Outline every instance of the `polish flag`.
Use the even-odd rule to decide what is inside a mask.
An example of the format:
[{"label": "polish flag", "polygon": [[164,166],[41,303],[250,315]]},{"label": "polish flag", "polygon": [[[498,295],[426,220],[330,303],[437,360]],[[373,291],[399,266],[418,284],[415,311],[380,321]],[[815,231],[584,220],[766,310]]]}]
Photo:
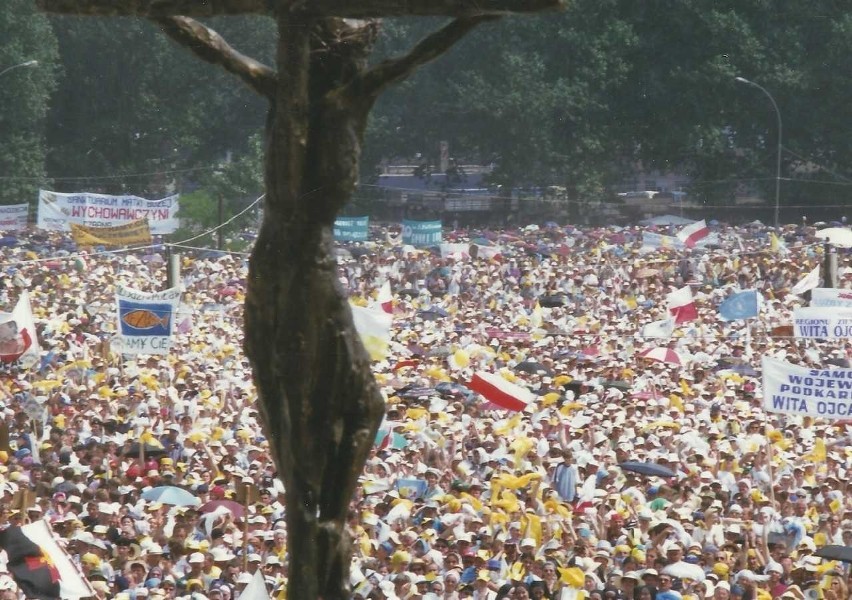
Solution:
[{"label": "polish flag", "polygon": [[675,325],[694,320],[698,317],[697,309],[692,294],[690,286],[685,286],[667,295],[668,310],[674,321]]},{"label": "polish flag", "polygon": [[393,299],[391,289],[390,282],[386,281],[379,290],[376,300],[377,305],[386,313],[392,314],[393,310]]},{"label": "polish flag", "polygon": [[483,396],[487,401],[500,407],[512,411],[522,411],[530,403],[534,401],[534,396],[529,390],[508,381],[498,374],[483,372],[476,372],[468,385],[469,389]]},{"label": "polish flag", "polygon": [[708,236],[710,231],[706,224],[705,220],[701,220],[686,226],[677,233],[677,237],[689,248],[694,248],[698,241]]}]

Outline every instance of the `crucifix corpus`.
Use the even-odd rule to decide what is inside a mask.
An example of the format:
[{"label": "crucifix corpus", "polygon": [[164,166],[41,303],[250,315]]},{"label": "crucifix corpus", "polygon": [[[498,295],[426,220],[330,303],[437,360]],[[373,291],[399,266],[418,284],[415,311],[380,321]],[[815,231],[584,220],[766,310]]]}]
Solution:
[{"label": "crucifix corpus", "polygon": [[[384,412],[384,402],[370,370],[369,359],[353,327],[350,309],[337,281],[332,231],[335,215],[347,203],[356,184],[362,139],[370,110],[381,92],[447,51],[477,25],[513,13],[530,13],[562,9],[566,0],[35,0],[40,10],[54,14],[146,17],[167,35],[201,59],[224,68],[270,102],[265,137],[265,181],[264,218],[251,256],[245,312],[245,351],[251,363],[270,447],[286,489],[286,517],[289,564],[288,599],[349,599],[350,542],[344,528],[351,499]],[[278,32],[275,68],[241,54],[198,18],[231,15],[262,15],[276,20]],[[446,16],[452,20],[416,44],[407,54],[370,66],[367,60],[376,40],[381,17]]]}]

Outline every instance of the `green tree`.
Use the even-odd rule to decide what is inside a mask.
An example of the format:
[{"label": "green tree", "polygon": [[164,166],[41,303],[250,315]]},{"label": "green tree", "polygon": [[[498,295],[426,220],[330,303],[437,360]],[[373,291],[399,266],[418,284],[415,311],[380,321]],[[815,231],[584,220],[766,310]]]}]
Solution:
[{"label": "green tree", "polygon": [[215,229],[216,231],[193,241],[193,245],[215,247],[228,250],[244,250],[248,238],[243,235],[246,229],[256,229],[258,210],[246,210],[263,194],[263,152],[261,135],[253,135],[249,141],[248,152],[210,172],[203,173],[199,179],[201,187],[197,191],[182,195],[179,216],[185,225],[171,236],[176,240],[188,238],[202,231]]},{"label": "green tree", "polygon": [[[57,65],[57,43],[46,17],[36,11],[29,0],[8,0],[0,4],[0,67],[0,156],[0,204],[16,204],[35,201],[39,187],[45,185],[46,179],[45,161],[46,155],[44,128],[49,99],[54,88]],[[36,66],[19,66],[31,61],[39,61]]]},{"label": "green tree", "polygon": [[[265,107],[262,100],[245,88],[226,85],[227,74],[211,65],[200,65],[142,20],[63,19],[56,29],[66,73],[52,102],[49,135],[51,149],[50,172],[62,178],[57,181],[60,188],[69,191],[83,188],[115,193],[163,194],[166,185],[198,182],[228,155],[248,152],[247,140],[250,134],[263,130]],[[274,50],[274,28],[268,19],[246,16],[212,21],[222,34],[245,40],[246,49],[263,60],[271,60]]]}]

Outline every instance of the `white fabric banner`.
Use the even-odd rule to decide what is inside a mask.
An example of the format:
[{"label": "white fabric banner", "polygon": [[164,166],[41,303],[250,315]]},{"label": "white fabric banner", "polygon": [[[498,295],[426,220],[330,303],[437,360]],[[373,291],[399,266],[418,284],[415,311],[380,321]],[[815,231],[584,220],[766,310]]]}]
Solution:
[{"label": "white fabric banner", "polygon": [[37,226],[41,229],[53,231],[70,231],[70,224],[74,223],[97,227],[107,227],[123,225],[142,218],[147,218],[152,235],[159,235],[172,233],[177,230],[179,223],[177,216],[179,205],[177,194],[158,200],[149,200],[135,196],[116,196],[87,193],[65,194],[40,189]]},{"label": "white fabric banner", "polygon": [[0,231],[20,231],[27,230],[29,206],[28,204],[18,204],[14,205],[4,205],[0,206]]},{"label": "white fabric banner", "polygon": [[159,292],[145,292],[118,285],[116,291],[118,327],[121,353],[127,354],[168,354],[171,348],[175,317],[180,301],[180,291],[177,287]]},{"label": "white fabric banner", "polygon": [[852,339],[852,308],[805,307],[794,309],[793,314],[794,337],[801,338],[834,339]]},{"label": "white fabric banner", "polygon": [[833,307],[852,308],[852,290],[848,289],[826,288],[815,288],[811,290],[811,296],[810,307]]},{"label": "white fabric banner", "polygon": [[809,416],[831,420],[849,419],[852,414],[852,369],[835,368],[825,369],[810,369],[791,364],[774,358],[764,357],[762,361],[763,379],[764,409],[769,412],[803,416]]}]

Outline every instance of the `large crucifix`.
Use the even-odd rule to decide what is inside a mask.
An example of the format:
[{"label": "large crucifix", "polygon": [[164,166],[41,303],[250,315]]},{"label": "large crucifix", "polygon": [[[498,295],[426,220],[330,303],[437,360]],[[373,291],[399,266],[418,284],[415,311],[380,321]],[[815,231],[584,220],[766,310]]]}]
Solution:
[{"label": "large crucifix", "polygon": [[[270,102],[266,129],[264,218],[251,257],[245,313],[245,351],[251,362],[271,451],[286,488],[286,516],[289,562],[288,599],[342,599],[352,597],[349,588],[350,543],[344,528],[352,496],[385,409],[365,352],[354,329],[348,304],[338,285],[332,233],[335,216],[348,201],[356,185],[362,138],[371,108],[382,90],[444,53],[479,24],[512,13],[529,13],[562,8],[565,0],[35,0],[41,10],[57,14],[147,17],[176,42],[206,61],[221,66]],[[240,53],[197,18],[241,14],[261,15],[276,19],[279,35],[274,69]],[[375,42],[380,18],[411,15],[453,17],[450,22],[419,42],[406,55],[369,66],[367,60]]]}]

